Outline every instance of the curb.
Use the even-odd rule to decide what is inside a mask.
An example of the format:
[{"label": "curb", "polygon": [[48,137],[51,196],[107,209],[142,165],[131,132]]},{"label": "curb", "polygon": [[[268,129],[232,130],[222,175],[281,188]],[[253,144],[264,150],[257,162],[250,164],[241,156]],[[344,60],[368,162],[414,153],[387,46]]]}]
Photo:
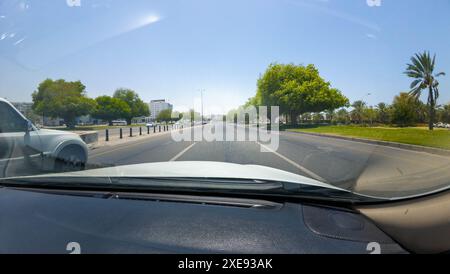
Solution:
[{"label": "curb", "polygon": [[428,147],[417,145],[406,144],[386,141],[373,140],[360,138],[351,137],[334,135],[317,133],[303,132],[289,130],[285,130],[288,132],[297,133],[307,135],[331,138],[345,140],[358,142],[378,145],[391,147],[398,148],[415,151],[420,152],[424,152],[437,155],[444,156],[450,156],[450,150],[435,148]]}]

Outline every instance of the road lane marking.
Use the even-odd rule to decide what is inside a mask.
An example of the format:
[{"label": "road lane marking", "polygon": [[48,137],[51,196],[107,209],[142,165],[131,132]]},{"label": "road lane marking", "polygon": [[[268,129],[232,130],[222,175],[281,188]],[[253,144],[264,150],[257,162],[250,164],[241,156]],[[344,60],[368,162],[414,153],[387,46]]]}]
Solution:
[{"label": "road lane marking", "polygon": [[27,158],[27,157],[32,158],[42,157],[41,156],[40,152],[39,154],[35,154],[26,156],[22,156],[14,157],[10,158],[0,159],[0,162],[6,162],[19,160],[23,160]]},{"label": "road lane marking", "polygon": [[179,158],[190,149],[197,143],[193,143],[187,147],[181,151],[181,152],[176,155],[171,159],[168,161],[175,161]]},{"label": "road lane marking", "polygon": [[324,182],[326,183],[327,181],[323,178],[310,170],[300,165],[294,161],[277,152],[270,148],[258,142],[255,142],[265,149],[270,152],[273,153],[290,164],[296,167],[311,177],[319,181]]}]

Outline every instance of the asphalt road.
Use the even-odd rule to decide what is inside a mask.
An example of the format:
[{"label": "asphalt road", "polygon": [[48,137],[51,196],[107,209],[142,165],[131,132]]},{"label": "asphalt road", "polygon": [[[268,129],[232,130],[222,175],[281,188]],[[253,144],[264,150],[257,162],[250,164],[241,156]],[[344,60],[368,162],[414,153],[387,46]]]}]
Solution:
[{"label": "asphalt road", "polygon": [[[271,132],[279,137],[279,147],[275,150],[261,151],[261,148],[267,149],[269,144],[253,140],[239,141],[177,141],[173,139],[170,133],[156,135],[147,138],[113,146],[101,147],[90,151],[88,167],[94,167],[170,161],[215,161],[268,166],[320,180],[341,187],[369,195],[398,196],[409,195],[423,192],[446,186],[450,177],[450,158],[421,152],[325,137],[319,137],[290,132]],[[248,136],[256,132],[255,127],[245,131]],[[224,132],[234,129],[234,125],[229,125],[223,128]],[[201,132],[201,127],[194,129],[185,129],[195,133]],[[209,130],[213,125],[206,125],[204,129]]]}]

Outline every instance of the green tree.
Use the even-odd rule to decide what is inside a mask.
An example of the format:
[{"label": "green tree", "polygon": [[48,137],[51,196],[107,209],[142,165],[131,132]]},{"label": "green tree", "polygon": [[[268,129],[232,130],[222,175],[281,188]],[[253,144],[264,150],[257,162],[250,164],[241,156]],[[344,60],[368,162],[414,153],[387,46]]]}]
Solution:
[{"label": "green tree", "polygon": [[418,100],[413,96],[408,93],[401,93],[397,96],[395,96],[392,106],[391,110],[392,122],[397,125],[402,127],[414,125],[417,120],[417,107],[419,104]]},{"label": "green tree", "polygon": [[93,117],[107,121],[108,121],[109,125],[112,125],[112,121],[116,119],[128,117],[130,116],[131,110],[128,104],[121,99],[115,98],[108,96],[100,96],[95,99],[97,103],[96,109],[92,114]]},{"label": "green tree", "polygon": [[312,117],[311,113],[307,112],[309,113],[304,113],[300,115],[300,116],[302,123],[310,123],[312,119]]},{"label": "green tree", "polygon": [[408,76],[415,79],[410,86],[411,89],[410,94],[418,98],[421,96],[422,90],[428,89],[428,98],[427,103],[429,110],[429,118],[428,122],[429,130],[433,130],[433,124],[435,121],[435,109],[437,100],[439,96],[439,83],[436,79],[440,76],[444,76],[446,74],[442,72],[435,74],[434,72],[436,55],[434,55],[432,59],[429,52],[422,52],[424,53],[419,53],[412,57],[411,58],[411,63],[407,65],[407,69],[404,73]]},{"label": "green tree", "polygon": [[189,120],[192,124],[194,121],[198,121],[201,120],[201,116],[199,112],[195,112],[195,110],[194,109],[190,109],[189,111],[182,113],[182,117]]},{"label": "green tree", "polygon": [[181,113],[177,111],[173,111],[171,114],[171,120],[173,121],[177,121],[182,119],[183,117],[183,113]]},{"label": "green tree", "polygon": [[350,119],[348,111],[344,108],[341,108],[336,112],[335,119],[338,123],[346,124],[348,123]]},{"label": "green tree", "polygon": [[130,89],[128,89],[120,88],[115,91],[113,97],[119,99],[120,99],[127,103],[130,108],[131,112],[127,115],[129,116],[124,117],[126,120],[128,125],[130,125],[132,120],[132,118],[136,117],[145,116],[149,116],[150,114],[149,106],[140,99],[138,94],[134,91]]},{"label": "green tree", "polygon": [[445,105],[444,105],[439,108],[438,111],[438,117],[440,122],[449,123],[450,123],[450,103]]},{"label": "green tree", "polygon": [[373,122],[376,118],[376,110],[371,106],[364,109],[364,113],[363,115],[367,120],[370,124],[371,125],[373,125]]},{"label": "green tree", "polygon": [[355,122],[359,124],[365,123],[364,122],[366,118],[365,113],[366,115],[366,110],[367,106],[365,102],[360,100],[356,101],[352,104],[353,109],[351,112],[351,120]]},{"label": "green tree", "polygon": [[238,119],[239,112],[238,109],[232,109],[230,110],[229,110],[226,116],[227,116],[227,121],[232,121],[233,123],[237,123]]},{"label": "green tree", "polygon": [[264,74],[260,76],[257,82],[257,92],[255,97],[250,99],[249,103],[254,103],[266,106],[280,106],[280,115],[285,115],[290,118],[290,123],[295,124],[299,115],[309,112],[321,112],[327,110],[333,110],[348,105],[348,100],[339,90],[332,88],[330,83],[321,78],[317,69],[311,64],[307,66],[290,64],[270,64]]},{"label": "green tree", "polygon": [[390,122],[389,111],[389,107],[386,103],[380,102],[382,103],[378,103],[376,107],[376,121],[382,124],[387,124]]},{"label": "green tree", "polygon": [[172,121],[172,109],[167,109],[160,111],[156,119],[159,122],[167,122],[165,123]]},{"label": "green tree", "polygon": [[258,95],[255,95],[255,96],[248,99],[247,101],[244,105],[244,107],[253,106],[255,106],[256,107],[261,105],[261,100]]},{"label": "green tree", "polygon": [[34,91],[32,95],[33,105],[33,110],[37,113],[54,118],[60,118],[64,119],[66,126],[70,128],[75,127],[77,117],[89,114],[95,109],[96,104],[94,100],[89,98],[86,96],[85,87],[80,81],[68,82],[62,79],[57,80],[47,79],[40,83],[36,91]]},{"label": "green tree", "polygon": [[321,113],[314,113],[312,117],[314,123],[318,123],[322,122],[325,118],[323,114]]},{"label": "green tree", "polygon": [[336,122],[335,117],[336,119],[336,111],[333,109],[329,109],[331,110],[327,110],[325,111],[326,117],[326,118],[330,123],[334,123]]},{"label": "green tree", "polygon": [[417,122],[422,123],[427,123],[429,118],[429,110],[428,105],[419,100],[416,100],[416,104]]}]

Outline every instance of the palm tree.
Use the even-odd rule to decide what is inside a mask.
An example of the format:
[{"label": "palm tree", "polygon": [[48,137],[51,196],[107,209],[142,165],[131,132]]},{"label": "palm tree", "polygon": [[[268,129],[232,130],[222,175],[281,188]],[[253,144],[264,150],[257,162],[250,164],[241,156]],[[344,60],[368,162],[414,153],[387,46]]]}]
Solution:
[{"label": "palm tree", "polygon": [[355,121],[355,119],[358,123],[359,124],[363,123],[365,118],[365,109],[367,108],[367,104],[363,101],[361,100],[357,100],[359,101],[355,101],[352,105],[353,109],[351,113],[352,119],[353,120]]},{"label": "palm tree", "polygon": [[407,69],[404,73],[408,76],[415,79],[410,86],[411,90],[409,94],[417,98],[421,97],[422,90],[428,89],[428,100],[427,104],[429,109],[429,130],[433,130],[433,125],[435,114],[435,110],[436,102],[439,96],[439,88],[438,90],[439,82],[435,79],[446,74],[442,72],[435,74],[434,73],[436,55],[434,55],[432,59],[429,52],[424,52],[415,54],[411,59],[411,64],[407,64]]},{"label": "palm tree", "polygon": [[376,107],[377,113],[377,119],[379,123],[386,124],[389,122],[389,107],[383,102],[379,102]]}]

